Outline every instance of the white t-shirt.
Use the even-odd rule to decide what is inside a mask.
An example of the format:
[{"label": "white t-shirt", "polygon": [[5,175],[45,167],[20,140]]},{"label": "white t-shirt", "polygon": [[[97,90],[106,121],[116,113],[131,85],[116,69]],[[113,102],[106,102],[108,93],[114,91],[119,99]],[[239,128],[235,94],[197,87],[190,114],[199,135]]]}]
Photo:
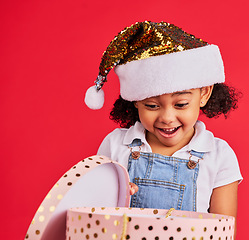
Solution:
[{"label": "white t-shirt", "polygon": [[[203,159],[199,163],[199,174],[197,180],[197,212],[207,212],[211,196],[213,189],[237,181],[241,181],[242,179],[236,155],[227,142],[221,139],[214,137],[212,133],[206,129],[205,124],[198,120],[195,126],[195,133],[189,144],[184,147],[173,154],[172,156],[184,159],[189,159],[189,151],[193,150],[199,152],[205,152]],[[127,145],[131,144],[134,139],[141,139],[142,143],[144,143],[141,147],[141,152],[152,152],[150,145],[147,142],[145,136],[145,130],[143,126],[140,122],[136,122],[136,124],[128,129],[122,128],[117,128],[105,137],[98,150],[97,154],[106,156],[120,163],[127,168],[130,151]]]}]

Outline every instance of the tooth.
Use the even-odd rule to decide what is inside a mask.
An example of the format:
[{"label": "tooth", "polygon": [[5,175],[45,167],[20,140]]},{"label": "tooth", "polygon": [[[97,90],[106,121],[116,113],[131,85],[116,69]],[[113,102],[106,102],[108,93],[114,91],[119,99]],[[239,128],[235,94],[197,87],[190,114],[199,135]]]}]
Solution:
[{"label": "tooth", "polygon": [[175,130],[175,128],[169,128],[171,129],[166,129],[163,131],[169,132]]}]

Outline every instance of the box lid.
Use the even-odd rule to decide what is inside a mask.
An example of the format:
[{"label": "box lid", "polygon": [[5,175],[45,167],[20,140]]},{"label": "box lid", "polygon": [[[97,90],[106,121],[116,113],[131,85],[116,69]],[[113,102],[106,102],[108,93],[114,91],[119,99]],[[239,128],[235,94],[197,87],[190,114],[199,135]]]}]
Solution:
[{"label": "box lid", "polygon": [[129,188],[129,177],[125,168],[120,164],[104,156],[92,156],[87,158],[86,158],[75,165],[63,175],[48,193],[39,207],[30,225],[25,238],[34,240],[38,239],[45,240],[65,240],[66,224],[66,210],[73,207],[93,207],[128,207],[130,199]]}]

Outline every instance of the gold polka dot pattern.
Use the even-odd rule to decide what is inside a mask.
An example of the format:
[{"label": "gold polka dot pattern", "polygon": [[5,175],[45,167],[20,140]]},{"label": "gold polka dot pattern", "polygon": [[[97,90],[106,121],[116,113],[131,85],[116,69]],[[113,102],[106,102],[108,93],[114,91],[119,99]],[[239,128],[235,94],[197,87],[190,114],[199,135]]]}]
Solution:
[{"label": "gold polka dot pattern", "polygon": [[[83,207],[81,208],[73,208],[68,211],[68,216],[67,225],[70,229],[67,233],[66,240],[79,240],[88,238],[105,240],[120,239],[149,240],[153,239],[158,240],[162,240],[166,239],[173,240],[190,240],[219,239],[225,240],[225,239],[229,240],[233,239],[234,229],[234,218],[232,217],[216,214],[190,212],[175,210],[171,211],[171,215],[167,218],[164,217],[169,214],[169,210],[155,209],[123,208],[105,207],[95,207],[95,211],[91,218],[87,216],[92,212],[92,208]],[[81,221],[75,221],[73,222],[69,219],[81,215]],[[79,232],[81,228],[87,229],[83,232]],[[91,224],[91,228],[87,228],[87,224]],[[74,229],[78,231],[75,233]]]}]

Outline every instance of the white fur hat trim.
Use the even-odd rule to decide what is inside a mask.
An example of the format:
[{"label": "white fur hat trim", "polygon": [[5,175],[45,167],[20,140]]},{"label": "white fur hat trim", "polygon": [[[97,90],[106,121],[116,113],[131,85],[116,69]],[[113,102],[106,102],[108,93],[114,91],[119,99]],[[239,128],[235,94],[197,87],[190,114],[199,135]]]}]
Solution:
[{"label": "white fur hat trim", "polygon": [[142,100],[154,96],[190,89],[198,88],[224,82],[225,78],[223,62],[221,56],[218,46],[214,45],[205,46],[179,52],[150,57],[146,59],[129,62],[123,65],[119,65],[114,69],[119,78],[120,82],[120,92],[123,99],[130,101]]}]

